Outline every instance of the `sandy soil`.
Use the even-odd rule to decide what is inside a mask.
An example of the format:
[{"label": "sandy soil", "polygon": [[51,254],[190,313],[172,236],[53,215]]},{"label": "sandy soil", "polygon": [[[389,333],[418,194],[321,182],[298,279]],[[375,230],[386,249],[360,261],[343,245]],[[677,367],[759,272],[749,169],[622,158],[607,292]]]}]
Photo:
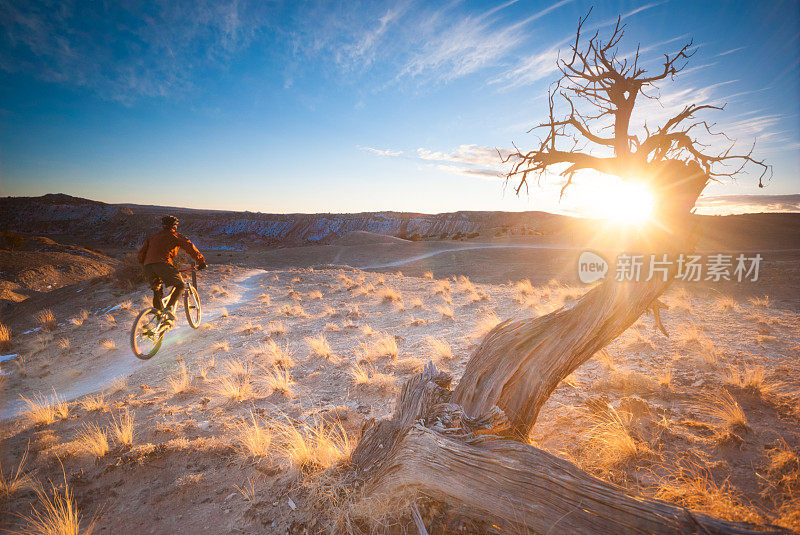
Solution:
[{"label": "sandy soil", "polygon": [[[538,315],[572,302],[586,289],[554,282],[518,283],[520,279],[491,283],[433,277],[456,266],[444,253],[416,261],[440,260],[434,273],[382,273],[342,267],[257,269],[216,265],[201,273],[199,285],[206,313],[202,327],[191,330],[182,317],[157,356],[146,363],[133,358],[128,347],[128,331],[135,313],[145,305],[146,291],[124,291],[110,282],[81,283],[26,303],[10,321],[14,359],[2,362],[0,460],[6,478],[29,450],[26,468],[38,482],[70,486],[86,520],[95,519],[97,532],[194,533],[296,533],[325,531],[335,511],[318,509],[313,490],[325,466],[301,465],[286,439],[285,421],[310,437],[308,425],[336,421],[354,442],[363,419],[389,416],[398,387],[429,359],[458,378],[481,337],[501,319]],[[536,444],[634,492],[657,496],[728,518],[780,524],[798,529],[798,456],[800,452],[799,313],[776,295],[751,299],[741,295],[676,288],[664,298],[671,308],[663,316],[670,338],[657,331],[647,316],[561,384],[545,407],[530,439]],[[0,529],[19,529],[40,499],[24,487],[0,499]],[[109,449],[101,455],[87,452],[86,425],[95,424],[107,432],[126,413],[134,417],[132,444],[109,438]],[[36,422],[21,397],[52,396],[55,391],[69,408],[50,423]],[[267,453],[255,455],[244,444],[248,422],[258,422],[273,438]],[[47,305],[56,317],[49,329],[37,325],[31,314]],[[743,414],[744,422],[720,408],[727,395]],[[279,372],[292,377],[288,388],[273,378]],[[395,253],[378,257],[388,264]]]}]

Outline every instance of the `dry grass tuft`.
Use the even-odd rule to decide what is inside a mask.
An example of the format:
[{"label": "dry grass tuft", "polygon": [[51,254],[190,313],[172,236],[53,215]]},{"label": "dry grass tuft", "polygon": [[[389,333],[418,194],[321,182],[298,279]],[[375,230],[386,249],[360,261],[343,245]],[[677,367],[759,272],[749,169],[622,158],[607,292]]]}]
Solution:
[{"label": "dry grass tuft", "polygon": [[264,375],[261,381],[270,393],[275,392],[281,392],[285,397],[290,398],[294,396],[293,386],[294,382],[289,370],[275,366],[271,370],[267,369],[264,369]]},{"label": "dry grass tuft", "polygon": [[67,418],[69,411],[68,403],[53,390],[52,396],[45,396],[40,393],[36,393],[29,399],[21,395],[21,398],[28,407],[27,417],[35,424],[43,424],[47,425],[52,423],[59,419]]},{"label": "dry grass tuft", "polygon": [[307,298],[310,300],[315,300],[322,299],[323,295],[321,291],[317,290],[312,290],[307,294]]},{"label": "dry grass tuft", "polygon": [[711,417],[720,420],[726,430],[734,433],[746,431],[748,428],[747,416],[741,406],[731,393],[726,390],[722,390],[717,393],[702,396],[698,407]]},{"label": "dry grass tuft", "polygon": [[449,343],[444,339],[432,337],[425,338],[425,341],[429,347],[429,354],[431,359],[435,361],[440,360],[448,360],[452,359],[452,349]]},{"label": "dry grass tuft", "polygon": [[44,309],[35,314],[35,318],[44,330],[52,331],[56,328],[57,324],[55,317],[51,309]]},{"label": "dry grass tuft", "polygon": [[103,457],[109,450],[108,438],[105,430],[93,423],[83,425],[75,440],[75,444],[79,451],[93,456],[97,458]]},{"label": "dry grass tuft", "polygon": [[423,278],[431,280],[434,278],[433,274],[431,271],[427,271],[422,274]]},{"label": "dry grass tuft", "polygon": [[217,342],[211,345],[210,350],[212,352],[223,352],[227,353],[230,349],[229,344],[227,340],[222,340],[224,341]]},{"label": "dry grass tuft", "polygon": [[643,455],[653,453],[649,445],[636,438],[633,432],[633,415],[626,411],[619,411],[610,405],[607,405],[589,413],[590,419],[594,422],[588,433],[589,439],[582,449],[582,456],[587,466],[596,469],[605,470],[627,464]]},{"label": "dry grass tuft", "polygon": [[0,351],[5,351],[9,350],[12,346],[11,341],[11,328],[1,323],[0,324]]},{"label": "dry grass tuft", "polygon": [[121,415],[112,417],[112,423],[110,427],[110,431],[118,443],[122,445],[131,446],[133,441],[134,433],[134,415],[126,408],[125,412]]},{"label": "dry grass tuft", "polygon": [[760,516],[742,504],[726,479],[721,485],[716,484],[713,478],[707,469],[691,461],[685,467],[678,463],[663,466],[664,474],[660,476],[660,480],[653,489],[656,498],[679,504],[691,510],[730,520],[761,522]]},{"label": "dry grass tuft", "polygon": [[70,318],[69,322],[75,326],[81,326],[88,317],[89,315],[88,311],[82,310],[79,314]]},{"label": "dry grass tuft", "polygon": [[769,295],[765,295],[762,297],[752,297],[748,299],[752,306],[758,308],[768,308],[770,305],[770,299]]},{"label": "dry grass tuft", "polygon": [[57,344],[60,350],[61,349],[64,353],[68,352],[71,346],[70,340],[68,338],[62,337],[58,337],[57,340]]},{"label": "dry grass tuft", "polygon": [[721,296],[716,299],[715,304],[715,309],[722,311],[727,311],[729,310],[734,311],[738,309],[738,303],[733,297],[727,296]]},{"label": "dry grass tuft", "polygon": [[737,364],[731,364],[728,368],[725,378],[726,383],[750,392],[756,394],[761,394],[766,387],[765,380],[766,372],[764,367],[759,365],[744,362]]},{"label": "dry grass tuft", "polygon": [[380,297],[383,303],[402,303],[402,297],[400,293],[396,290],[392,288],[388,287],[378,292],[378,297]]},{"label": "dry grass tuft", "polygon": [[269,336],[277,336],[285,334],[287,330],[283,323],[278,320],[276,321],[270,321],[267,325],[266,331]]},{"label": "dry grass tuft", "polygon": [[114,341],[110,339],[104,339],[100,341],[101,348],[102,346],[106,351],[111,351],[116,349],[116,345]]},{"label": "dry grass tuft", "polygon": [[481,339],[484,337],[501,322],[500,318],[494,313],[491,313],[478,320],[470,335],[471,338],[476,339]]},{"label": "dry grass tuft", "polygon": [[517,295],[515,299],[519,302],[526,302],[528,297],[536,295],[536,292],[529,279],[524,279],[514,284],[514,288],[516,289]]},{"label": "dry grass tuft", "polygon": [[434,288],[434,295],[438,295],[440,294],[444,296],[450,293],[451,289],[451,285],[449,280],[443,279],[445,280],[436,280]]},{"label": "dry grass tuft", "polygon": [[272,434],[269,429],[261,420],[256,418],[255,414],[251,411],[248,419],[241,422],[235,425],[235,439],[244,454],[249,457],[263,457],[268,456],[271,452],[270,448],[272,441]]},{"label": "dry grass tuft", "polygon": [[281,307],[280,314],[289,317],[307,317],[308,315],[300,305],[288,305],[288,304]]},{"label": "dry grass tuft", "polygon": [[249,363],[240,360],[226,361],[227,373],[222,377],[218,381],[215,389],[217,393],[232,401],[239,402],[252,398],[254,393],[251,380],[252,374],[252,370]]},{"label": "dry grass tuft", "polygon": [[127,379],[124,377],[119,377],[114,379],[111,384],[107,390],[107,393],[110,395],[123,391],[127,389]]},{"label": "dry grass tuft", "polygon": [[270,422],[274,430],[277,451],[284,456],[296,467],[304,472],[326,469],[348,458],[353,445],[342,425],[338,422],[330,424],[322,420],[310,424],[290,420],[287,416],[282,420],[275,419]]},{"label": "dry grass tuft", "polygon": [[103,392],[93,396],[88,396],[80,402],[83,409],[90,412],[93,411],[104,411],[107,409],[107,405]]},{"label": "dry grass tuft", "polygon": [[321,333],[313,337],[306,337],[305,340],[314,355],[325,358],[329,358],[332,357],[332,350],[323,333]]},{"label": "dry grass tuft", "polygon": [[0,498],[6,498],[24,490],[36,490],[40,487],[34,478],[32,472],[25,472],[25,465],[29,451],[27,447],[19,462],[16,469],[12,469],[10,473],[6,476],[0,464]]},{"label": "dry grass tuft", "polygon": [[213,298],[222,297],[226,297],[230,295],[230,293],[220,285],[214,285],[209,288],[208,292]]},{"label": "dry grass tuft", "polygon": [[114,327],[117,325],[116,318],[111,314],[104,314],[102,318],[102,323],[108,327]]},{"label": "dry grass tuft", "polygon": [[169,377],[166,379],[170,392],[175,395],[186,393],[191,390],[191,378],[189,375],[188,370],[184,362],[180,363],[179,371],[176,377]]},{"label": "dry grass tuft", "polygon": [[390,374],[383,373],[376,370],[373,365],[368,363],[363,364],[357,362],[353,364],[350,373],[351,377],[355,385],[370,388],[381,391],[390,391],[394,389],[396,385],[396,377]]},{"label": "dry grass tuft", "polygon": [[364,358],[371,361],[377,358],[387,357],[396,358],[400,352],[395,337],[391,334],[379,332],[374,336],[372,341],[368,344],[362,344],[361,348],[363,353]]},{"label": "dry grass tuft", "polygon": [[252,351],[255,355],[263,356],[266,360],[265,365],[270,366],[277,366],[285,369],[289,369],[295,366],[294,355],[290,347],[288,342],[282,346],[270,338],[266,343],[256,346]]},{"label": "dry grass tuft", "polygon": [[248,320],[236,333],[246,335],[251,335],[255,333],[263,331],[263,327],[258,324],[254,324]]},{"label": "dry grass tuft", "polygon": [[442,315],[442,317],[447,319],[454,320],[454,313],[453,309],[449,306],[445,305],[434,305],[434,310]]},{"label": "dry grass tuft", "polygon": [[267,293],[262,293],[257,298],[260,303],[267,306],[271,304],[271,295]]},{"label": "dry grass tuft", "polygon": [[23,521],[27,524],[19,533],[23,535],[89,535],[93,532],[96,519],[92,519],[86,529],[81,530],[82,517],[74,498],[72,490],[66,482],[66,476],[63,491],[58,489],[51,482],[51,490],[49,494],[39,487],[35,489],[38,499],[38,508],[34,507],[30,515],[20,515]]}]

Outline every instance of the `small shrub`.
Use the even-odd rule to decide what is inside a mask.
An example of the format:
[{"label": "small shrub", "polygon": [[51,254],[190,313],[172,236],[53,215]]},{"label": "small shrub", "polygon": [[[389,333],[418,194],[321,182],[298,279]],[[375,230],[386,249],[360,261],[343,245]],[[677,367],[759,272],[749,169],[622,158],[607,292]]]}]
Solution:
[{"label": "small shrub", "polygon": [[81,452],[86,453],[98,458],[103,457],[109,450],[108,438],[106,432],[96,424],[92,423],[88,424],[84,424],[75,441],[76,445]]}]

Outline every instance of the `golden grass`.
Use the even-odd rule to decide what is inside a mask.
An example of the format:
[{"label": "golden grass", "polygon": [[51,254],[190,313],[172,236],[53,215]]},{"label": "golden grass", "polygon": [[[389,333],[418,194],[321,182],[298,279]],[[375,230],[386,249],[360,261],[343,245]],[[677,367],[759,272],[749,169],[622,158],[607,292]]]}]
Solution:
[{"label": "golden grass", "polygon": [[308,291],[307,298],[310,300],[315,300],[322,299],[323,295],[321,291],[317,290],[313,290],[309,292]]},{"label": "golden grass", "polygon": [[229,295],[229,292],[219,285],[214,285],[209,288],[209,294],[213,297],[225,297]]},{"label": "golden grass", "polygon": [[755,365],[745,362],[735,364],[730,364],[727,370],[724,378],[726,383],[731,385],[751,392],[759,395],[766,386],[765,381],[766,371],[764,367],[759,365]]},{"label": "golden grass", "polygon": [[271,295],[267,293],[263,293],[259,295],[257,299],[264,305],[268,305],[267,306],[271,304]]},{"label": "golden grass", "polygon": [[388,391],[393,390],[396,384],[396,377],[390,374],[380,372],[376,370],[372,364],[368,363],[363,364],[355,362],[350,370],[351,379],[355,385],[369,388],[373,388],[380,391]]},{"label": "golden grass", "polygon": [[51,331],[55,329],[57,325],[55,317],[51,309],[47,308],[49,309],[44,309],[36,313],[34,317],[43,329]]},{"label": "golden grass", "polygon": [[588,433],[589,438],[582,452],[584,463],[593,468],[603,470],[626,464],[645,454],[653,453],[651,448],[645,443],[635,438],[632,432],[633,415],[626,411],[618,411],[610,404],[600,410],[589,413],[593,424]]},{"label": "golden grass", "polygon": [[429,348],[429,355],[432,360],[448,360],[452,359],[452,349],[449,343],[444,339],[432,337],[425,338],[425,341]]},{"label": "golden grass", "polygon": [[111,351],[116,349],[116,345],[114,341],[110,339],[104,339],[100,341],[101,348],[102,346],[106,351]]},{"label": "golden grass", "polygon": [[189,375],[188,370],[184,362],[181,362],[177,376],[173,377],[169,377],[166,379],[170,392],[174,395],[185,393],[191,389],[191,379]]},{"label": "golden grass", "polygon": [[25,465],[29,452],[29,447],[27,447],[16,468],[11,470],[7,476],[0,465],[0,498],[5,498],[24,490],[37,490],[39,487],[31,472],[25,472]]},{"label": "golden grass", "polygon": [[399,354],[399,350],[396,339],[393,335],[387,333],[379,332],[374,336],[372,341],[368,344],[362,344],[362,348],[364,356],[367,360],[371,360],[384,357],[396,358]]},{"label": "golden grass", "polygon": [[387,287],[378,292],[378,295],[383,303],[402,303],[402,297],[400,293],[396,290],[392,288]]},{"label": "golden grass", "polygon": [[392,361],[391,365],[393,369],[399,370],[407,374],[410,373],[417,373],[423,370],[425,363],[424,359],[412,356],[399,358]]},{"label": "golden grass", "polygon": [[127,379],[124,377],[119,377],[114,379],[111,384],[107,390],[108,394],[112,395],[118,392],[123,391],[127,389]]},{"label": "golden grass", "polygon": [[474,285],[467,276],[460,275],[455,279],[461,291],[467,293],[473,293],[477,290]]},{"label": "golden grass", "polygon": [[738,303],[733,297],[727,296],[720,296],[715,300],[714,307],[718,310],[723,311],[734,310],[738,309]]},{"label": "golden grass", "polygon": [[68,338],[62,337],[58,337],[57,340],[57,344],[62,351],[67,352],[68,352],[71,346],[70,340]]},{"label": "golden grass", "polygon": [[212,352],[229,352],[230,348],[227,340],[222,340],[224,341],[217,342],[211,345],[210,350]]},{"label": "golden grass", "polygon": [[11,342],[11,328],[4,324],[0,323],[0,351],[6,351],[10,349],[12,345]]},{"label": "golden grass", "polygon": [[414,309],[415,308],[423,308],[423,303],[422,299],[418,298],[412,298],[409,303],[410,308]]},{"label": "golden grass", "polygon": [[449,306],[445,305],[435,305],[434,310],[442,315],[442,317],[450,320],[454,319],[454,313],[453,309]]},{"label": "golden grass", "polygon": [[657,375],[656,379],[659,385],[663,389],[670,389],[671,383],[673,376],[673,372],[671,368],[666,368],[665,370]]},{"label": "golden grass", "polygon": [[323,333],[317,335],[312,337],[306,337],[305,340],[314,355],[325,358],[330,358],[332,355],[332,350]]},{"label": "golden grass", "polygon": [[49,494],[39,487],[35,489],[38,499],[38,505],[33,507],[32,512],[26,515],[20,515],[26,526],[18,533],[22,535],[90,535],[94,529],[96,519],[92,519],[85,529],[81,529],[82,516],[76,504],[72,490],[66,482],[65,476],[64,489],[60,490],[51,483],[51,488]]},{"label": "golden grass", "polygon": [[614,357],[608,350],[604,348],[597,352],[593,357],[596,360],[603,365],[606,369],[611,370],[616,368]]},{"label": "golden grass", "polygon": [[263,363],[268,366],[276,366],[288,369],[295,366],[294,355],[290,347],[288,341],[282,346],[273,340],[269,339],[264,343],[260,344],[251,349],[251,353],[262,357],[267,362]]},{"label": "golden grass", "polygon": [[243,453],[249,457],[263,457],[268,456],[271,452],[270,448],[272,441],[272,433],[262,420],[256,418],[255,414],[251,411],[248,419],[240,422],[235,425],[235,440]]},{"label": "golden grass", "polygon": [[431,271],[427,271],[423,273],[422,277],[425,279],[427,279],[432,280],[434,277],[432,272]]},{"label": "golden grass", "polygon": [[536,292],[529,279],[524,279],[514,284],[514,287],[517,293],[516,300],[519,302],[526,302],[528,297],[533,296],[537,293]]},{"label": "golden grass", "polygon": [[129,310],[132,308],[133,304],[131,300],[123,300],[119,305],[120,309],[125,310]]},{"label": "golden grass", "polygon": [[308,316],[304,310],[300,305],[288,305],[288,304],[281,307],[280,314],[289,317],[306,317]]},{"label": "golden grass", "polygon": [[491,313],[479,319],[475,325],[470,335],[471,338],[476,339],[481,339],[486,336],[489,332],[501,322],[500,318],[495,313]]},{"label": "golden grass", "polygon": [[722,484],[717,484],[707,469],[695,463],[689,463],[686,467],[676,462],[663,467],[666,473],[660,476],[660,480],[653,488],[655,497],[664,500],[679,504],[691,510],[730,520],[761,522],[762,520],[758,514],[744,506],[736,495],[726,479]]},{"label": "golden grass", "polygon": [[316,423],[308,423],[293,421],[286,416],[282,419],[273,419],[270,423],[274,431],[275,448],[279,453],[290,461],[292,465],[304,472],[329,468],[338,462],[348,458],[353,445],[343,426],[338,422],[331,424],[319,419]]},{"label": "golden grass", "polygon": [[449,280],[444,279],[442,280],[436,280],[434,287],[434,295],[440,295],[438,294],[444,295],[449,294],[451,290],[451,285]]},{"label": "golden grass", "polygon": [[107,405],[103,392],[92,396],[88,396],[81,401],[81,405],[83,409],[90,412],[93,411],[104,411],[107,409]]},{"label": "golden grass", "polygon": [[255,503],[257,492],[255,486],[255,481],[252,477],[248,477],[245,483],[240,487],[234,483],[234,488],[251,504]]},{"label": "golden grass", "polygon": [[102,316],[102,321],[106,326],[111,327],[115,327],[117,323],[115,317],[111,314],[106,314]]},{"label": "golden grass", "polygon": [[69,322],[75,326],[81,326],[88,317],[89,315],[88,311],[82,310],[79,314],[70,318]]},{"label": "golden grass", "polygon": [[35,424],[43,424],[47,425],[52,423],[59,419],[67,418],[69,411],[68,403],[53,390],[52,396],[45,396],[40,393],[35,393],[30,399],[20,395],[23,401],[28,406],[27,417]]},{"label": "golden grass", "polygon": [[658,384],[652,378],[637,371],[618,368],[614,368],[609,370],[608,376],[594,382],[591,386],[592,390],[599,392],[612,391],[617,391],[626,394],[646,394],[657,390]]},{"label": "golden grass", "polygon": [[752,306],[758,308],[768,308],[770,305],[770,299],[769,295],[765,295],[762,297],[752,297],[748,299]]},{"label": "golden grass", "polygon": [[278,320],[276,321],[270,321],[267,325],[266,331],[269,336],[277,336],[285,334],[287,330],[283,323]]},{"label": "golden grass", "polygon": [[746,430],[748,426],[747,416],[741,406],[731,393],[726,390],[721,390],[714,394],[706,394],[701,397],[698,407],[711,417],[720,421],[725,429],[732,432],[740,432]]},{"label": "golden grass", "polygon": [[236,333],[246,335],[251,335],[255,333],[263,331],[263,327],[258,324],[254,324],[248,320]]},{"label": "golden grass", "polygon": [[215,389],[217,393],[232,401],[239,402],[252,398],[254,394],[251,379],[252,373],[250,364],[246,362],[238,360],[226,362],[227,374],[220,378],[217,383]]},{"label": "golden grass", "polygon": [[97,458],[103,457],[109,450],[108,437],[105,430],[93,422],[83,425],[74,442],[79,452],[85,453],[93,456]]},{"label": "golden grass", "polygon": [[282,368],[276,366],[270,370],[265,368],[263,377],[261,380],[264,385],[270,392],[281,392],[285,397],[290,398],[294,396],[293,386],[294,382],[290,372],[288,369]]},{"label": "golden grass", "polygon": [[112,422],[109,430],[117,442],[122,445],[131,446],[133,442],[134,432],[134,415],[127,408],[121,415],[112,417]]}]

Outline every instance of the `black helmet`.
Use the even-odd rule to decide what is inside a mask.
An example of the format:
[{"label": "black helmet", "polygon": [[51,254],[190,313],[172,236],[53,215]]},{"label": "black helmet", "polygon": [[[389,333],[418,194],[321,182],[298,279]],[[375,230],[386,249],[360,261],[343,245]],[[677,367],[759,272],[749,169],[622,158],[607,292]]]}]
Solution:
[{"label": "black helmet", "polygon": [[169,215],[162,217],[162,224],[164,228],[171,228],[175,227],[178,223],[179,221],[176,217]]}]

